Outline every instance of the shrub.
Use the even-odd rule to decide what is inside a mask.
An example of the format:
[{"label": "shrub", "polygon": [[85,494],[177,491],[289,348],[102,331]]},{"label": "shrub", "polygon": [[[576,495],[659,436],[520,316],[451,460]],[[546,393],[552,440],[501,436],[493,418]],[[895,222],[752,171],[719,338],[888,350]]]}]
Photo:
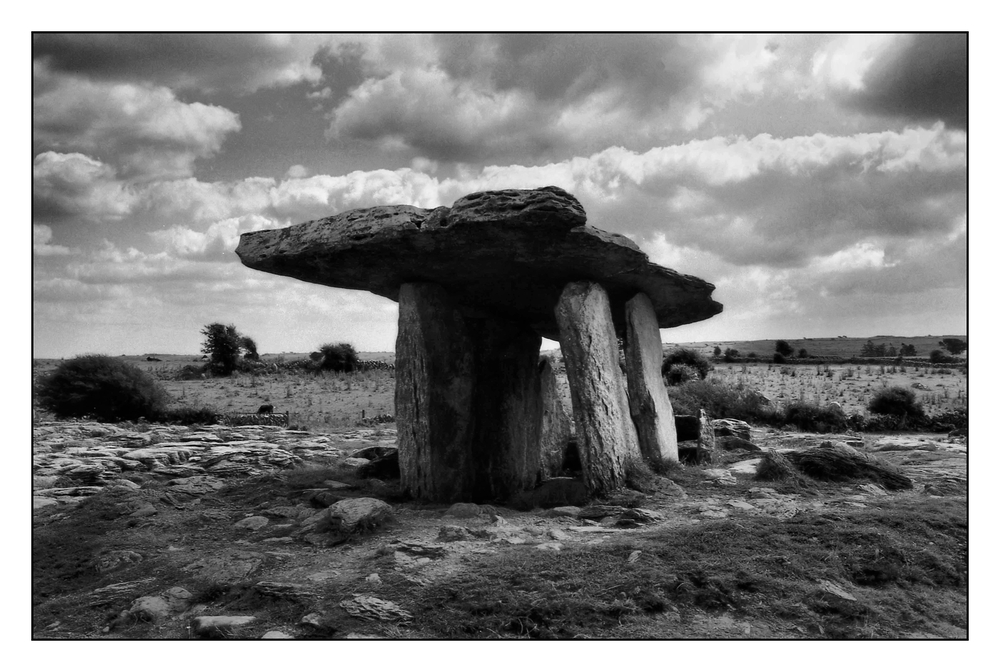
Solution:
[{"label": "shrub", "polygon": [[735,349],[731,348],[727,348],[724,353],[724,362],[734,362],[739,355],[739,351]]},{"label": "shrub", "polygon": [[701,378],[699,371],[693,367],[685,364],[673,364],[667,372],[665,378],[668,385],[673,386],[679,385],[693,380],[697,380]]},{"label": "shrub", "polygon": [[954,361],[953,358],[946,355],[940,350],[934,350],[930,352],[929,358],[931,363],[949,363]]},{"label": "shrub", "polygon": [[776,345],[775,352],[785,357],[791,356],[794,352],[793,348],[787,341],[783,340],[777,340]]},{"label": "shrub", "polygon": [[848,428],[848,418],[842,410],[835,406],[824,406],[802,401],[790,403],[785,409],[784,416],[784,423],[794,425],[801,430],[824,433],[829,432],[842,431]]},{"label": "shrub", "polygon": [[340,372],[350,372],[357,369],[359,358],[353,346],[347,343],[340,343],[336,344],[328,343],[321,346],[319,350],[323,356],[321,368],[325,370],[330,370]]},{"label": "shrub", "polygon": [[902,387],[895,386],[879,390],[869,403],[867,408],[872,413],[884,415],[919,417],[923,417],[924,412],[921,406],[916,400],[916,396],[913,391]]},{"label": "shrub", "polygon": [[718,418],[724,417],[742,420],[749,423],[780,425],[783,418],[758,391],[742,384],[732,386],[714,381],[695,380],[669,389],[671,403],[676,414],[697,416],[700,409],[704,409],[710,416]]},{"label": "shrub", "polygon": [[805,359],[809,357],[808,351],[803,348],[798,351],[798,358],[803,359]]},{"label": "shrub", "polygon": [[711,367],[705,356],[694,350],[686,348],[677,348],[667,353],[664,357],[661,369],[662,375],[667,376],[672,367],[676,365],[685,365],[696,370],[700,379],[705,379]]},{"label": "shrub", "polygon": [[102,422],[135,421],[142,417],[155,418],[161,415],[169,399],[169,395],[149,374],[136,367],[109,356],[101,355],[86,355],[64,361],[50,374],[39,381],[37,399],[40,405],[61,417],[91,417]]},{"label": "shrub", "polygon": [[775,352],[773,356],[773,362],[777,364],[785,364],[787,360],[785,356],[778,352]]}]

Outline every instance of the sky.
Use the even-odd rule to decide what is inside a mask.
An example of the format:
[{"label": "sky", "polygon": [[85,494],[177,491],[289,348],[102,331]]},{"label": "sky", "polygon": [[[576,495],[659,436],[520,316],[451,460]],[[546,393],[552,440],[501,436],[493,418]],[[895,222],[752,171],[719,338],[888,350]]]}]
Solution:
[{"label": "sky", "polygon": [[360,352],[394,350],[397,304],[368,293],[319,286],[244,268],[234,253],[241,232],[280,228],[354,209],[394,203],[436,208],[475,191],[555,185],[573,193],[585,207],[590,225],[630,237],[656,263],[711,282],[724,312],[706,321],[660,332],[665,342],[845,336],[966,334],[968,318],[968,42],[966,34],[734,33],[580,34],[162,34],[36,33],[31,40],[32,120],[32,356],[68,357],[80,354],[198,354],[204,325],[221,321],[254,338],[261,353],[308,352],[327,342],[351,342]]}]

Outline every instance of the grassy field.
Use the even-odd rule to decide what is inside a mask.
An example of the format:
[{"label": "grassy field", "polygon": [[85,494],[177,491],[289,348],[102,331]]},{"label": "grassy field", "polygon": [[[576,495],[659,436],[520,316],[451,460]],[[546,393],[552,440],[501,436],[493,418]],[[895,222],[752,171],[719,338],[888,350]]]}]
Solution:
[{"label": "grassy field", "polygon": [[[811,357],[842,359],[860,357],[862,348],[869,339],[876,346],[883,345],[892,345],[898,350],[902,344],[913,345],[916,350],[916,358],[927,359],[933,350],[941,350],[947,354],[946,350],[938,343],[946,338],[957,338],[967,341],[967,336],[930,336],[903,336],[881,335],[868,338],[852,338],[844,337],[822,338],[785,339],[793,349],[796,355],[804,348]],[[730,348],[737,350],[742,357],[754,354],[763,359],[770,360],[775,352],[776,340],[768,340],[695,342],[691,343],[665,343],[663,347],[667,350],[676,347],[685,347],[693,349],[709,357],[713,355],[715,347],[719,347],[723,353]]]},{"label": "grassy field", "polygon": [[[382,415],[394,415],[394,373],[377,369],[349,374],[282,372],[266,375],[236,374],[229,378],[177,381],[176,374],[183,366],[204,364],[202,357],[193,355],[144,354],[136,356],[122,356],[123,360],[155,375],[180,406],[209,407],[220,413],[252,413],[262,404],[272,404],[276,413],[288,412],[290,425],[316,430],[356,426],[362,419]],[[838,402],[847,413],[863,413],[870,400],[881,387],[898,386],[912,389],[929,414],[968,407],[968,369],[886,364],[839,364],[816,362],[810,364],[726,363],[716,360],[709,378],[730,384],[741,384],[760,391],[778,405],[799,401],[822,404]],[[819,357],[846,359],[858,355],[867,338],[790,339],[788,343],[797,351],[802,348]],[[738,349],[743,355],[755,352],[764,359],[774,353],[775,341],[733,341],[713,343],[689,343],[680,345],[697,350],[711,357],[715,346]],[[914,344],[919,358],[927,356],[945,336],[910,337],[872,337],[873,343]],[[308,359],[308,353],[263,354],[265,364]],[[361,360],[394,362],[394,352],[363,352],[358,354]],[[40,373],[55,367],[59,360],[35,360],[35,372]],[[665,352],[677,346],[665,343]]]}]

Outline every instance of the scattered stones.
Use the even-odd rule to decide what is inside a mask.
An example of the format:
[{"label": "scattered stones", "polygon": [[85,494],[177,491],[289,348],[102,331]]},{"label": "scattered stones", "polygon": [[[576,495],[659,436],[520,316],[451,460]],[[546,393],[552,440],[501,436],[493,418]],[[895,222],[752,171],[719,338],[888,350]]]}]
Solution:
[{"label": "scattered stones", "polygon": [[268,525],[269,521],[265,516],[250,516],[237,522],[234,526],[239,529],[248,529],[254,531],[256,531]]},{"label": "scattered stones", "polygon": [[467,541],[473,539],[471,532],[466,527],[451,525],[447,525],[441,527],[437,537],[438,541],[447,542]]},{"label": "scattered stones", "polygon": [[256,621],[256,617],[252,616],[198,616],[191,621],[191,632],[193,637],[203,639],[224,639],[236,637],[240,630]]},{"label": "scattered stones", "polygon": [[534,547],[538,550],[553,552],[559,552],[563,549],[563,545],[560,543],[554,541],[552,542],[545,542],[537,545]]},{"label": "scattered stones", "polygon": [[736,485],[737,482],[735,478],[728,469],[714,468],[712,469],[705,469],[701,472],[708,480],[717,484],[726,486],[731,485]]},{"label": "scattered stones", "polygon": [[392,512],[392,506],[376,498],[362,497],[358,498],[341,500],[328,508],[327,513],[332,523],[343,533],[351,533],[363,530],[373,529],[382,523],[387,516]]},{"label": "scattered stones", "polygon": [[350,599],[339,602],[339,606],[353,616],[367,620],[390,621],[407,623],[413,620],[412,614],[391,601],[365,595],[356,595]]},{"label": "scattered stones", "polygon": [[562,517],[577,518],[582,509],[577,506],[560,506],[544,511],[540,514],[544,517]]},{"label": "scattered stones", "polygon": [[714,419],[711,423],[713,429],[716,437],[724,437],[722,436],[736,437],[747,441],[751,441],[751,428],[749,424],[743,421],[732,419],[725,418],[721,419]]},{"label": "scattered stones", "polygon": [[852,595],[840,586],[829,580],[824,579],[819,581],[819,587],[826,593],[831,594],[839,598],[847,601],[856,602],[857,598]]}]

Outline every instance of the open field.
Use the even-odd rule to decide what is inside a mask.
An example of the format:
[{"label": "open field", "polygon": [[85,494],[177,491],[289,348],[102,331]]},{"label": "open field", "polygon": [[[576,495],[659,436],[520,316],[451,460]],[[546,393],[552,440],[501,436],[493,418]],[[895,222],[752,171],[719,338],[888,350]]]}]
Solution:
[{"label": "open field", "polygon": [[800,400],[821,405],[837,402],[847,414],[865,413],[867,404],[878,391],[886,387],[899,386],[912,390],[927,413],[932,415],[951,410],[968,409],[968,374],[962,370],[886,365],[810,365],[734,364],[716,363],[708,378],[732,385],[740,384],[759,391],[778,405]]},{"label": "open field", "polygon": [[[862,348],[869,339],[876,346],[883,345],[893,345],[898,350],[902,344],[913,345],[916,349],[916,358],[927,359],[933,350],[947,351],[938,343],[946,338],[956,338],[967,341],[967,336],[946,335],[940,336],[902,336],[882,335],[863,338],[834,337],[830,338],[809,338],[799,339],[785,338],[796,354],[804,348],[811,357],[838,359],[848,359],[854,357],[860,357]],[[664,343],[665,351],[675,347],[687,347],[700,352],[708,357],[712,356],[715,347],[719,347],[724,353],[728,348],[737,349],[742,357],[754,354],[765,360],[770,360],[775,352],[776,339],[768,340],[697,342],[687,343]]]}]

